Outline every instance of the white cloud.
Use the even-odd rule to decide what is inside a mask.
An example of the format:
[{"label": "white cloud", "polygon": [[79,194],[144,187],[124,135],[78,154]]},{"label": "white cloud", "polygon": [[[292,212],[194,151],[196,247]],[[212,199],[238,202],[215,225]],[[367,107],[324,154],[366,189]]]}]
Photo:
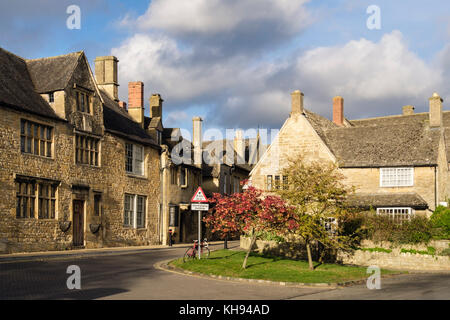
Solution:
[{"label": "white cloud", "polygon": [[169,32],[177,34],[194,33],[206,33],[210,34],[228,32],[238,29],[240,25],[245,23],[277,21],[285,30],[285,32],[297,32],[305,23],[308,19],[307,13],[303,6],[309,0],[229,0],[225,1],[221,0],[191,0],[187,1],[171,0],[153,0],[145,14],[137,19],[137,24],[140,29],[162,29]]}]

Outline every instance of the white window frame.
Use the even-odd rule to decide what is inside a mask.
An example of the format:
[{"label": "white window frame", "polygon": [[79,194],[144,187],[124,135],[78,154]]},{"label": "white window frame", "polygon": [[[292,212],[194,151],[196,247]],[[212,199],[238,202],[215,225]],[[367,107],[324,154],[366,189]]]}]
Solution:
[{"label": "white window frame", "polygon": [[[124,212],[123,223],[124,227],[127,227],[137,229],[145,229],[147,222],[147,197],[145,196],[129,194],[125,194],[124,201]],[[138,200],[142,198],[143,204],[143,224],[139,225],[137,224],[138,206]],[[125,225],[125,216],[127,212],[129,212],[129,223]],[[127,196],[130,200],[130,207],[128,211],[126,206],[126,202]]]},{"label": "white window frame", "polygon": [[[188,184],[188,169],[186,168],[180,167],[180,187],[183,188],[187,188]],[[184,172],[184,185],[182,182],[182,176]]]},{"label": "white window frame", "polygon": [[[401,224],[403,221],[410,221],[412,217],[414,217],[415,213],[413,209],[410,207],[379,207],[381,208],[377,208],[377,215],[383,215],[388,216],[395,222],[397,222]],[[402,216],[407,216],[407,218],[402,218]]]},{"label": "white window frame", "polygon": [[391,168],[380,168],[380,187],[410,187],[414,186],[414,167],[395,167]]},{"label": "white window frame", "polygon": [[[139,176],[145,176],[145,165],[144,167],[145,159],[145,148],[142,146],[131,143],[126,143],[125,152],[125,168],[127,173]],[[128,155],[126,149],[127,151],[127,145],[131,145],[132,147],[132,157],[131,155],[132,163],[132,169],[131,171],[127,171],[127,165]],[[140,151],[140,157],[138,158],[137,156]]]}]

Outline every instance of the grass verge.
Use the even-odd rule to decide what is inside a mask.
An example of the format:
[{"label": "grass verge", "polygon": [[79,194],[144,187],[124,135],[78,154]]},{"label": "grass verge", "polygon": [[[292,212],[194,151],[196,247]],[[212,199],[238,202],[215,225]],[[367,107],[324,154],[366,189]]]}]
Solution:
[{"label": "grass verge", "polygon": [[[244,251],[219,250],[211,252],[209,259],[194,260],[183,263],[183,259],[178,259],[170,262],[169,264],[185,270],[211,275],[218,275],[230,277],[267,280],[285,282],[314,283],[337,283],[354,280],[368,279],[367,267],[348,266],[333,264],[320,264],[315,262],[315,271],[309,270],[307,261],[290,260],[279,257],[268,256],[255,253],[250,254],[246,270],[241,268],[245,255]],[[381,269],[381,275],[406,273],[404,272]]]}]

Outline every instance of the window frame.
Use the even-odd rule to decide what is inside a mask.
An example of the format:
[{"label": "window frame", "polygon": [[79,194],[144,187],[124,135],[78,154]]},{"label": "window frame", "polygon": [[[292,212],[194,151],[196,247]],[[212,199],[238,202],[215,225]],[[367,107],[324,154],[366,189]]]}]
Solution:
[{"label": "window frame", "polygon": [[75,163],[79,165],[86,165],[94,167],[100,167],[100,145],[101,139],[85,135],[75,134]]},{"label": "window frame", "polygon": [[[414,167],[387,167],[385,168],[380,168],[380,187],[414,187]],[[409,171],[408,175],[405,179],[405,174],[402,175],[401,172],[406,172],[404,171]]]},{"label": "window frame", "polygon": [[[37,179],[29,177],[31,178],[21,178],[15,180],[16,188],[16,219],[25,219],[48,220],[54,221],[58,219],[58,204],[57,200],[58,196],[58,183],[50,181]],[[25,209],[26,213],[24,216],[24,197],[26,200],[26,207]],[[24,183],[26,186],[26,191],[24,194],[22,187]]]},{"label": "window frame", "polygon": [[[383,216],[387,216],[393,221],[396,223],[402,224],[403,221],[409,221],[415,216],[415,212],[413,208],[411,207],[381,207],[377,208],[377,215]],[[403,210],[407,211],[407,213],[403,212],[397,212]],[[407,219],[401,217],[404,216],[407,215]],[[383,211],[392,211],[390,212],[381,212]]]},{"label": "window frame", "polygon": [[[186,168],[180,167],[180,178],[179,180],[181,189],[182,188],[187,188],[188,184],[188,169]],[[184,176],[184,183],[182,183],[183,181],[183,174]]]},{"label": "window frame", "polygon": [[[123,224],[124,228],[142,229],[146,229],[147,217],[147,196],[133,194],[125,193],[124,199]],[[142,211],[140,211],[139,207],[141,205]],[[127,208],[127,202],[130,203]],[[140,216],[140,220],[139,222],[138,216]],[[142,201],[141,204],[138,202]],[[129,201],[126,200],[129,199]]]},{"label": "window frame", "polygon": [[[126,142],[125,145],[125,170],[127,174],[144,177],[145,175],[145,147],[137,144]],[[140,148],[141,159],[137,159],[136,154]],[[141,169],[137,170],[140,164]],[[129,148],[131,145],[131,153]],[[131,170],[128,169],[131,165]]]},{"label": "window frame", "polygon": [[77,89],[76,94],[76,111],[88,114],[92,114],[91,111],[93,107],[91,109],[92,98],[91,94],[88,93]]},{"label": "window frame", "polygon": [[20,150],[22,154],[27,154],[41,157],[51,159],[53,158],[54,132],[54,127],[47,124],[44,124],[26,119],[22,118],[20,121]]},{"label": "window frame", "polygon": [[267,191],[272,191],[273,185],[274,184],[273,180],[274,180],[272,175],[267,175],[266,178],[266,187]]}]

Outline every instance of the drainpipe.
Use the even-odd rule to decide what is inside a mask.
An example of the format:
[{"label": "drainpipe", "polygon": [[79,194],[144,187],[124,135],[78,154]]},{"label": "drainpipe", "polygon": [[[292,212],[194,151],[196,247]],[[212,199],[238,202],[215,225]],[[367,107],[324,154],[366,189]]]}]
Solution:
[{"label": "drainpipe", "polygon": [[165,207],[166,209],[165,202],[165,172],[167,167],[166,165],[166,161],[165,156],[168,150],[167,146],[163,145],[160,160],[160,190],[161,198],[160,211],[158,219],[158,223],[159,231],[158,229],[159,236],[159,240],[160,244],[163,244],[165,230],[162,230],[164,226],[163,223],[164,219]]}]

